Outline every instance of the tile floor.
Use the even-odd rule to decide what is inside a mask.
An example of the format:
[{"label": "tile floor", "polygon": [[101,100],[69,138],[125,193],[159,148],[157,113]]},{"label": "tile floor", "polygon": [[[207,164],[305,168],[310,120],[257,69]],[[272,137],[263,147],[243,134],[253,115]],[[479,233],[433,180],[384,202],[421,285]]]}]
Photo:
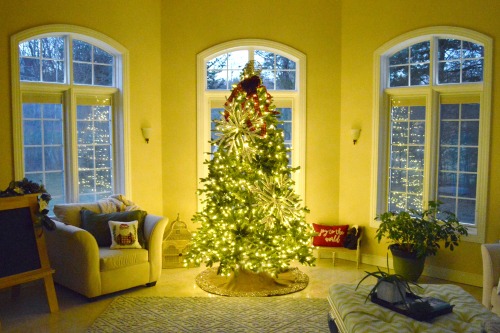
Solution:
[{"label": "tile floor", "polygon": [[[80,295],[56,284],[56,291],[60,308],[59,312],[51,314],[47,304],[42,280],[21,286],[21,294],[13,299],[9,289],[0,290],[0,320],[2,332],[84,332],[115,297],[122,295],[145,296],[200,297],[219,297],[202,291],[195,283],[195,277],[205,268],[195,268],[189,269],[180,268],[176,269],[164,269],[160,280],[154,288],[138,287],[125,291],[103,296],[91,301]],[[364,271],[375,271],[376,267],[363,264],[358,270],[354,262],[337,259],[335,267],[330,259],[319,259],[315,267],[298,266],[300,270],[309,276],[309,284],[303,291],[279,297],[327,298],[329,285],[340,283],[349,283],[356,284],[365,275]],[[460,285],[480,302],[482,288],[466,285]],[[435,279],[423,276],[418,283],[449,283],[448,281]]]}]

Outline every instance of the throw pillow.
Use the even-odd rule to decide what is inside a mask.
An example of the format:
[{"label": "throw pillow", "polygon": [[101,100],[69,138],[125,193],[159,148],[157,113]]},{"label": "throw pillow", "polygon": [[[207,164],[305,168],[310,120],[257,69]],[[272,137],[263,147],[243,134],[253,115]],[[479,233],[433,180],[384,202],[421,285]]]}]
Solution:
[{"label": "throw pillow", "polygon": [[348,229],[348,225],[334,225],[336,226],[315,224],[313,222],[313,229],[319,234],[313,237],[313,246],[334,247],[343,247],[345,237],[346,237]]},{"label": "throw pillow", "polygon": [[108,222],[110,231],[112,243],[110,247],[112,249],[142,248],[138,241],[138,221],[126,222],[122,222],[109,220],[111,221]]},{"label": "throw pillow", "polygon": [[106,214],[102,213],[95,213],[89,210],[82,209],[80,213],[82,222],[81,227],[91,233],[95,238],[99,247],[110,247],[112,243],[111,240],[111,234],[108,223],[110,220],[123,222],[138,221],[138,240],[140,245],[145,248],[146,246],[146,242],[144,234],[144,220],[148,212],[139,210],[134,211],[116,212]]}]

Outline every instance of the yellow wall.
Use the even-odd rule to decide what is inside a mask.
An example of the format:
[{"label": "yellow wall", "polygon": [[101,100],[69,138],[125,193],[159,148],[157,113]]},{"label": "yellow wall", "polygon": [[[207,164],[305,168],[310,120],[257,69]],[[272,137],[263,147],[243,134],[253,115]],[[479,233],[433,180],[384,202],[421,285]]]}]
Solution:
[{"label": "yellow wall", "polygon": [[162,10],[162,80],[163,128],[165,166],[163,170],[165,207],[165,214],[174,218],[179,211],[182,220],[188,222],[197,208],[196,195],[197,184],[196,173],[196,55],[205,49],[226,41],[245,38],[267,39],[285,44],[307,54],[307,127],[306,204],[311,210],[310,221],[335,223],[338,215],[339,134],[340,110],[340,3],[335,1],[298,1],[281,0],[277,1],[259,0],[250,2],[211,0],[200,0],[195,2],[183,1],[165,1]]},{"label": "yellow wall", "polygon": [[[306,204],[311,210],[308,221],[322,223],[355,223],[367,226],[373,218],[370,214],[371,129],[373,105],[373,52],[384,43],[406,32],[420,28],[439,25],[459,26],[487,34],[497,42],[500,36],[500,22],[497,17],[500,7],[498,0],[423,0],[415,2],[400,0],[360,1],[348,0],[259,0],[253,1],[207,0],[186,1],[174,0],[53,0],[49,1],[26,0],[22,1],[0,1],[0,113],[4,121],[0,122],[0,188],[4,188],[13,177],[9,37],[19,31],[44,24],[63,23],[84,26],[105,34],[122,44],[130,53],[131,157],[133,200],[151,212],[162,213],[173,220],[179,212],[182,220],[188,222],[196,210],[196,191],[198,184],[196,176],[196,54],[219,43],[242,38],[262,38],[285,44],[307,54],[307,89]],[[500,196],[500,176],[496,171],[500,163],[499,149],[500,139],[500,106],[493,97],[487,241],[492,242],[500,237],[500,206],[494,200]],[[481,275],[479,244],[464,243],[451,253],[443,251],[429,261],[432,265]],[[373,240],[374,229],[368,228],[363,244],[363,253],[385,258],[386,244],[379,245]],[[493,94],[497,93],[500,80],[500,46],[495,42]],[[363,128],[359,142],[353,147],[348,132],[353,125]],[[140,127],[145,125],[153,127],[153,137],[147,146],[142,139]]]},{"label": "yellow wall", "polygon": [[[130,109],[132,192],[130,198],[152,213],[161,214],[163,210],[162,197],[162,162],[161,125],[160,26],[161,18],[160,14],[161,2],[157,0],[105,0],[68,1],[64,0],[38,1],[34,0],[24,0],[22,1],[1,1],[0,14],[0,113],[3,119],[0,123],[1,140],[0,145],[1,166],[0,173],[0,189],[5,189],[14,176],[13,165],[10,75],[10,36],[25,29],[48,24],[70,24],[90,28],[106,35],[123,45],[129,51],[130,63]],[[149,144],[145,144],[140,129],[144,125],[153,127],[153,135]]]},{"label": "yellow wall", "polygon": [[[342,31],[341,112],[341,142],[339,199],[339,218],[343,221],[368,225],[374,217],[370,215],[371,157],[372,151],[373,73],[373,55],[375,50],[395,37],[416,29],[432,26],[457,26],[474,30],[489,35],[495,40],[493,93],[490,161],[487,241],[492,242],[500,238],[500,224],[498,220],[500,213],[500,206],[497,201],[500,194],[500,180],[496,170],[500,164],[499,148],[500,140],[500,106],[496,97],[500,80],[500,51],[498,41],[500,37],[500,22],[497,17],[500,10],[500,2],[496,0],[473,1],[433,0],[414,1],[394,0],[381,0],[377,1],[342,1]],[[479,244],[463,242],[454,252],[440,251],[436,257],[430,258],[428,264],[476,274],[482,274],[480,250]],[[386,244],[378,245],[373,239],[375,229],[368,228],[368,233],[364,247],[368,253],[385,257]],[[362,132],[358,144],[354,147],[349,139],[349,130],[352,125],[361,126]]]}]

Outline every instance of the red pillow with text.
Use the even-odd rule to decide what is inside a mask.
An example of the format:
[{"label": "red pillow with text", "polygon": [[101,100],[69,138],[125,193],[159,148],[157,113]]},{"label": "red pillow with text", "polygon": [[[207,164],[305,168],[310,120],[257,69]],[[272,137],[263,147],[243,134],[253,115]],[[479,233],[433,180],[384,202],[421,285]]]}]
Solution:
[{"label": "red pillow with text", "polygon": [[334,247],[343,247],[345,236],[346,238],[349,226],[347,225],[322,225],[313,223],[313,227],[318,235],[313,237],[313,246]]}]

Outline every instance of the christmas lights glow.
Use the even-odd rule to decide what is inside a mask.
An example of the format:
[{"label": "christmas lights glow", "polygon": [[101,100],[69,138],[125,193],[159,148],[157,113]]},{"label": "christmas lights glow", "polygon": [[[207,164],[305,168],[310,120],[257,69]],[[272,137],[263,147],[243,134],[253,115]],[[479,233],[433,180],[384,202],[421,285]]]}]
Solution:
[{"label": "christmas lights glow", "polygon": [[238,270],[244,269],[259,273],[266,272],[275,275],[286,270],[294,259],[305,265],[313,265],[315,260],[310,243],[313,231],[309,223],[305,222],[305,216],[308,211],[301,203],[299,196],[294,193],[294,182],[290,176],[298,169],[289,167],[283,131],[279,126],[278,112],[272,102],[272,97],[261,83],[259,71],[252,63],[248,63],[242,74],[241,80],[233,89],[225,104],[220,120],[216,121],[216,139],[210,143],[218,147],[207,162],[209,171],[208,177],[201,180],[202,188],[198,192],[204,196],[204,209],[194,215],[193,221],[202,224],[193,237],[192,245],[185,262],[196,265],[205,264],[209,267],[219,262],[218,274],[226,276]]}]

